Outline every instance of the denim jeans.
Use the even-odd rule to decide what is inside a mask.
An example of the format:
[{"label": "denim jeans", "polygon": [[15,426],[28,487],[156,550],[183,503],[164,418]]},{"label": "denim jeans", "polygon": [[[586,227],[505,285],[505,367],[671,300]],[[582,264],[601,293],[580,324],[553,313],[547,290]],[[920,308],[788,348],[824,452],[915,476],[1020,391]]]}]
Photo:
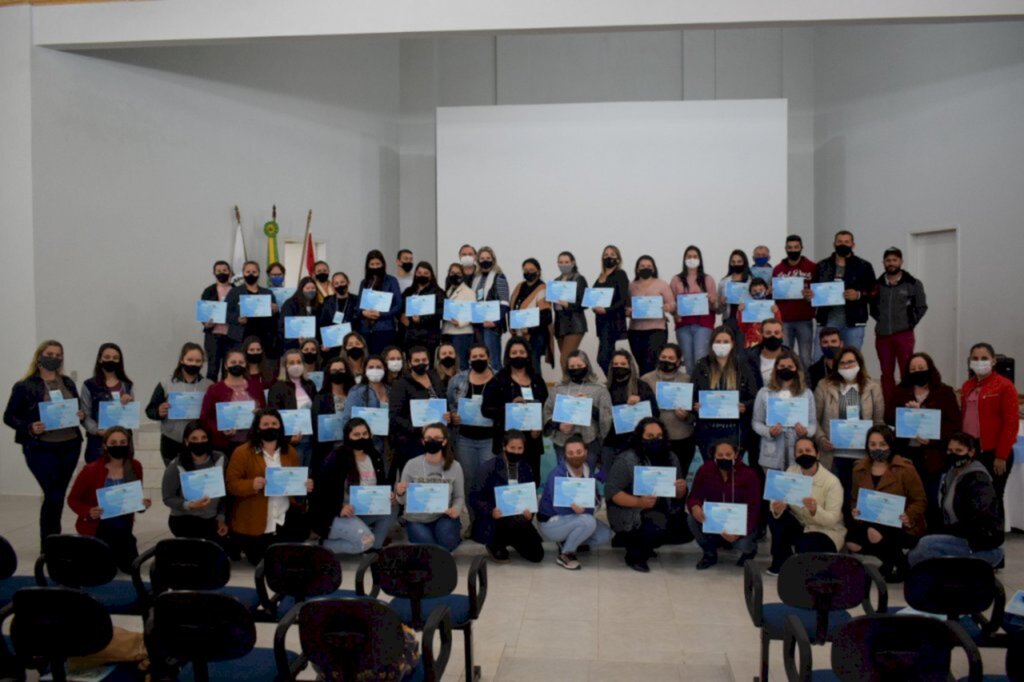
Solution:
[{"label": "denim jeans", "polygon": [[682,350],[684,364],[688,374],[693,375],[697,364],[708,352],[712,330],[699,324],[689,324],[675,329],[677,342]]},{"label": "denim jeans", "polygon": [[474,334],[452,334],[446,336],[445,340],[450,342],[454,347],[459,363],[460,369],[466,369],[469,365],[469,351],[474,342]]},{"label": "denim jeans", "polygon": [[1004,558],[1004,551],[1001,546],[990,550],[972,551],[966,539],[950,535],[934,534],[922,537],[915,548],[908,555],[908,563],[912,566],[923,560],[940,557],[972,557],[981,559],[995,566]]},{"label": "denim jeans", "polygon": [[463,470],[464,486],[467,491],[474,490],[477,482],[477,472],[482,464],[494,458],[493,443],[492,439],[479,440],[461,437],[456,440],[455,456]]},{"label": "denim jeans", "polygon": [[687,522],[696,542],[707,555],[716,555],[719,548],[732,548],[744,554],[755,554],[757,549],[756,532],[742,537],[731,543],[727,542],[721,535],[713,533],[705,534],[702,529],[702,524],[698,523],[692,515],[688,515]]},{"label": "denim jeans", "polygon": [[812,362],[812,354],[816,345],[813,341],[813,320],[803,320],[805,321],[783,322],[784,344],[794,351],[798,351],[804,371],[806,372]]},{"label": "denim jeans", "polygon": [[457,548],[461,541],[461,522],[457,519],[452,519],[446,515],[443,515],[431,523],[407,522],[406,527],[409,542],[413,544],[432,544],[440,546],[451,552]]},{"label": "denim jeans", "polygon": [[333,520],[328,536],[322,544],[336,554],[360,554],[372,548],[380,549],[396,520],[394,514],[375,515],[344,517],[337,517]]},{"label": "denim jeans", "polygon": [[41,543],[48,535],[61,533],[61,518],[68,487],[77,466],[81,448],[81,441],[75,440],[59,443],[50,443],[34,440],[23,445],[23,451],[27,465],[43,492],[43,500],[40,512],[39,522]]},{"label": "denim jeans", "polygon": [[574,554],[580,545],[584,544],[594,547],[606,544],[611,540],[612,534],[611,529],[605,524],[599,521],[590,513],[567,515],[555,515],[548,520],[539,524],[541,533],[546,539],[562,544],[562,552],[568,554]]},{"label": "denim jeans", "polygon": [[480,328],[481,342],[487,347],[490,358],[490,366],[492,371],[496,373],[502,369],[501,354],[502,349],[501,344],[502,333],[497,329]]},{"label": "denim jeans", "polygon": [[300,439],[299,443],[295,445],[295,448],[300,461],[300,465],[303,466],[308,467],[312,458],[313,450],[313,440],[311,436],[305,436]]}]

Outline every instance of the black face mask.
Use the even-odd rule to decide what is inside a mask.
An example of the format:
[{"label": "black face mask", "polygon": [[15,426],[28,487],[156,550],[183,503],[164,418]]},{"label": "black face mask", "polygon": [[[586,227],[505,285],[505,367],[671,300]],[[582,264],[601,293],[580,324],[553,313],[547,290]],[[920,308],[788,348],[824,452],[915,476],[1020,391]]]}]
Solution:
[{"label": "black face mask", "polygon": [[281,429],[270,427],[272,428],[264,428],[259,430],[259,435],[262,441],[266,442],[277,441],[281,438]]},{"label": "black face mask", "polygon": [[796,372],[794,369],[786,368],[781,368],[776,371],[776,375],[779,380],[784,382],[793,380],[796,376]]},{"label": "black face mask", "polygon": [[577,368],[575,369],[569,369],[568,374],[571,380],[576,383],[582,383],[586,379],[589,372],[588,368]]},{"label": "black face mask", "polygon": [[678,369],[679,365],[675,362],[671,361],[658,361],[658,368],[660,372],[667,373],[675,373]]},{"label": "black face mask", "polygon": [[341,286],[335,286],[334,289],[336,294],[341,297],[345,296],[347,293],[348,287],[346,284]]},{"label": "black face mask", "polygon": [[874,461],[879,462],[885,461],[889,459],[891,455],[891,450],[869,450],[868,454],[870,458]]},{"label": "black face mask", "polygon": [[452,356],[448,356],[446,357],[440,358],[439,363],[443,368],[449,369],[455,366],[456,362],[456,358]]},{"label": "black face mask", "polygon": [[605,268],[610,269],[614,267],[618,264],[618,259],[614,257],[605,257],[602,262]]},{"label": "black face mask", "polygon": [[321,283],[326,283],[329,278],[329,273],[318,273],[314,276],[316,280]]},{"label": "black face mask", "polygon": [[638,276],[642,279],[649,279],[654,276],[654,270],[651,268],[642,268],[638,270]]},{"label": "black face mask", "polygon": [[487,260],[480,260],[479,265],[480,269],[485,272],[489,271],[493,266],[493,261]]},{"label": "black face mask", "polygon": [[720,458],[715,460],[715,462],[719,469],[726,471],[731,471],[734,467],[734,460],[728,459],[724,459]]},{"label": "black face mask", "polygon": [[620,383],[626,381],[630,378],[631,372],[630,368],[620,367],[611,368],[612,377],[615,381]]},{"label": "black face mask", "polygon": [[770,351],[775,351],[780,349],[783,343],[783,339],[778,337],[763,337],[762,344],[764,348]]},{"label": "black face mask", "polygon": [[526,368],[529,362],[529,358],[525,357],[512,357],[508,359],[508,364],[515,369],[521,370]]},{"label": "black face mask", "polygon": [[188,451],[193,455],[198,456],[202,456],[206,455],[211,451],[212,447],[211,443],[207,440],[202,442],[191,442],[187,444]]},{"label": "black face mask", "polygon": [[795,460],[798,465],[804,470],[808,470],[814,467],[818,460],[816,456],[804,454],[796,457]]},{"label": "black face mask", "polygon": [[259,364],[263,362],[264,356],[262,353],[248,353],[245,355],[247,364]]},{"label": "black face mask", "polygon": [[449,287],[456,287],[463,283],[463,277],[460,275],[449,275],[446,280]]},{"label": "black face mask", "polygon": [[411,366],[411,370],[415,373],[419,375],[424,375],[428,371],[429,365],[425,363],[419,363]]},{"label": "black face mask", "polygon": [[509,464],[513,465],[517,465],[523,458],[523,453],[512,453],[505,450],[505,456]]},{"label": "black face mask", "polygon": [[111,459],[118,460],[124,460],[130,456],[130,446],[126,445],[111,445],[106,448],[107,452]]},{"label": "black face mask", "polygon": [[821,347],[822,356],[827,359],[834,359],[841,349],[836,347],[825,347]]},{"label": "black face mask", "polygon": [[368,278],[382,278],[385,273],[384,267],[371,267],[367,268]]},{"label": "black face mask", "polygon": [[803,251],[787,251],[787,257],[789,261],[793,262],[797,262],[801,257]]},{"label": "black face mask", "polygon": [[249,285],[254,285],[258,282],[259,276],[255,274],[244,275],[244,281]]},{"label": "black face mask", "polygon": [[972,458],[968,455],[961,455],[951,452],[947,452],[946,460],[951,467],[956,468],[964,466],[970,462]]},{"label": "black face mask", "polygon": [[443,441],[434,439],[428,439],[424,441],[424,450],[429,454],[435,454],[441,452],[443,448]]},{"label": "black face mask", "polygon": [[62,359],[48,356],[41,356],[38,362],[39,366],[45,370],[53,372],[58,370],[62,364]]},{"label": "black face mask", "polygon": [[430,282],[430,278],[427,276],[416,276],[414,279],[415,284],[421,287],[426,286]]},{"label": "black face mask", "polygon": [[201,366],[197,365],[183,364],[180,365],[183,372],[187,375],[191,376],[195,376],[199,374],[201,370]]},{"label": "black face mask", "polygon": [[116,361],[103,361],[99,363],[101,368],[102,369],[107,372],[112,372],[116,371],[119,367],[119,363]]},{"label": "black face mask", "polygon": [[352,347],[345,350],[348,357],[354,360],[358,360],[362,358],[364,354],[363,348],[359,347]]},{"label": "black face mask", "polygon": [[920,387],[921,387],[931,384],[932,374],[931,369],[927,370],[912,372],[908,373],[908,378],[911,384]]},{"label": "black face mask", "polygon": [[657,456],[663,454],[667,449],[666,444],[663,439],[658,438],[656,439],[645,439],[641,440],[641,450],[649,456]]},{"label": "black face mask", "polygon": [[400,264],[400,266],[401,270],[407,273],[411,271],[413,267],[413,263],[409,262],[404,262]]},{"label": "black face mask", "polygon": [[348,444],[351,450],[365,452],[369,450],[371,442],[372,442],[370,438],[352,438],[354,439],[349,439]]},{"label": "black face mask", "polygon": [[301,353],[304,364],[314,364],[318,358],[318,354],[314,353]]},{"label": "black face mask", "polygon": [[536,272],[524,272],[523,275],[524,281],[531,284],[537,280],[540,274]]},{"label": "black face mask", "polygon": [[227,371],[231,376],[236,377],[241,377],[246,371],[245,366],[239,365],[235,365],[227,367]]},{"label": "black face mask", "polygon": [[216,280],[221,283],[227,283],[230,278],[230,273],[219,273],[214,276]]},{"label": "black face mask", "polygon": [[852,254],[852,247],[845,245],[838,245],[834,247],[836,255],[846,258]]},{"label": "black face mask", "polygon": [[483,373],[488,368],[489,364],[487,360],[482,360],[478,359],[470,361],[470,366],[474,372],[479,373]]},{"label": "black face mask", "polygon": [[351,382],[350,375],[346,372],[332,372],[329,376],[330,380],[333,385],[349,385]]},{"label": "black face mask", "polygon": [[742,274],[744,271],[744,266],[740,265],[729,265],[729,274]]}]

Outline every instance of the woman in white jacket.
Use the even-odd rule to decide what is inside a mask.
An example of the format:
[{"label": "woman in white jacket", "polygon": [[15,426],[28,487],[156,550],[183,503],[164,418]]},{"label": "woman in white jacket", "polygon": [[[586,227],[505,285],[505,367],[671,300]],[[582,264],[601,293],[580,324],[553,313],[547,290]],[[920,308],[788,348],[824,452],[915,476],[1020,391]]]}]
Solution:
[{"label": "woman in white jacket", "polygon": [[[794,445],[798,438],[814,436],[817,430],[816,407],[813,393],[807,385],[798,356],[789,350],[783,350],[775,361],[770,380],[767,385],[758,391],[753,408],[752,428],[761,437],[759,465],[763,468],[784,471],[794,464]],[[787,420],[785,404],[778,404],[769,420],[769,407],[774,398],[806,398],[806,413],[801,405],[798,414],[790,414]]]}]

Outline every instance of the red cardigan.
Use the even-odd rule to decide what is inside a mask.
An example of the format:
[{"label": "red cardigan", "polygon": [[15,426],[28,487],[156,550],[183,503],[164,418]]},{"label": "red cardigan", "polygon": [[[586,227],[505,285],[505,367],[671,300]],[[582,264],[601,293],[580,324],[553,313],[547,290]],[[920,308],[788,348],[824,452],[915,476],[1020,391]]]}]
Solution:
[{"label": "red cardigan", "polygon": [[[99,525],[99,519],[90,519],[90,510],[98,506],[96,490],[104,487],[108,473],[106,467],[108,459],[103,456],[86,465],[80,472],[75,480],[67,499],[68,504],[78,517],[76,521],[76,530],[80,535],[95,536]],[[135,476],[135,480],[143,481],[143,468],[140,462],[132,458],[131,463]],[[134,514],[131,519],[132,524],[134,520]]]},{"label": "red cardigan", "polygon": [[1004,377],[993,372],[989,376],[979,382],[976,377],[970,379],[962,386],[961,405],[961,412],[966,415],[967,407],[967,397],[975,388],[979,390],[978,405],[981,437],[981,451],[995,450],[995,458],[1004,460],[1008,459],[1016,442],[1018,429],[1018,397],[1014,384]]},{"label": "red cardigan", "polygon": [[[210,433],[214,449],[219,450],[229,455],[238,444],[230,441],[217,427],[216,404],[223,402],[231,402],[234,394],[232,389],[222,380],[209,387],[205,393],[201,409],[200,419],[203,425]],[[255,402],[257,409],[263,409],[266,405],[263,382],[259,375],[250,375],[247,379],[247,391]]]}]

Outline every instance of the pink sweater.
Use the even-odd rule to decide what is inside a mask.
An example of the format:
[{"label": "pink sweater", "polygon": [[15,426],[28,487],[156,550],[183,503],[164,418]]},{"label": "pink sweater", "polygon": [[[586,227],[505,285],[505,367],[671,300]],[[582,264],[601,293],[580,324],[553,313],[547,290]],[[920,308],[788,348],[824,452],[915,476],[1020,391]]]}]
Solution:
[{"label": "pink sweater", "polygon": [[[712,330],[715,326],[715,309],[717,301],[715,279],[709,275],[705,274],[705,285],[709,299],[709,315],[675,317],[675,324],[676,328],[692,324],[696,324]],[[684,290],[679,275],[674,276],[671,282],[671,290],[674,295],[689,295],[701,293],[695,273],[688,273],[687,278],[688,289]]]},{"label": "pink sweater", "polygon": [[[655,278],[646,280],[637,279],[630,282],[629,289],[630,296],[661,296],[665,304],[669,306],[668,311],[675,313],[675,299],[669,284],[663,280]],[[666,329],[665,319],[641,319],[637,320],[631,318],[629,329],[638,331],[659,330]]]}]

